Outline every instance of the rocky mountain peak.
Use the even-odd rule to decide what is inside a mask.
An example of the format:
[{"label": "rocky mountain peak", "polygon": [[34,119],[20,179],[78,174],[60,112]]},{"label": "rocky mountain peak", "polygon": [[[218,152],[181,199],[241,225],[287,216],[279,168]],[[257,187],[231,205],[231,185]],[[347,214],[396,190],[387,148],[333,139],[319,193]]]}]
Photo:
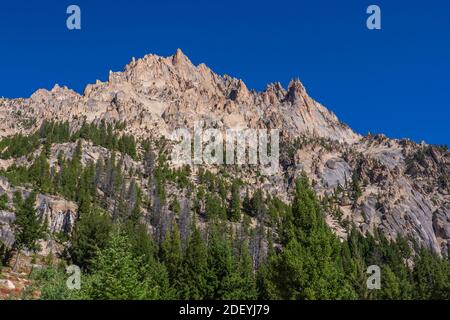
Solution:
[{"label": "rocky mountain peak", "polygon": [[[204,64],[194,65],[179,48],[172,56],[164,57],[150,54],[138,59],[133,58],[123,71],[110,72],[108,82],[100,81],[87,85],[82,96],[68,88],[55,85],[51,90],[39,89],[28,99],[0,99],[0,137],[37,132],[44,120],[70,123],[72,131],[79,129],[83,121],[96,124],[103,120],[107,122],[126,123],[120,134],[130,135],[139,142],[151,137],[167,137],[175,128],[192,128],[197,121],[222,129],[234,127],[247,128],[280,129],[281,141],[288,146],[282,150],[280,167],[285,171],[260,187],[286,200],[294,177],[301,171],[305,171],[314,184],[316,191],[322,196],[332,196],[340,211],[339,215],[352,222],[364,233],[378,227],[393,239],[398,234],[410,234],[437,252],[446,252],[450,247],[450,232],[448,218],[450,214],[448,180],[450,169],[449,151],[422,144],[390,139],[382,135],[372,135],[361,137],[340,121],[332,112],[309,96],[299,79],[293,79],[286,90],[280,83],[271,83],[262,93],[249,90],[243,80],[227,75],[218,75]],[[6,169],[13,163],[28,161],[24,159],[0,159],[0,168]],[[358,177],[358,197],[354,197],[352,182]],[[252,185],[260,182],[252,180]]]},{"label": "rocky mountain peak", "polygon": [[284,136],[296,137],[300,134],[314,135],[354,144],[360,137],[338,120],[334,114],[308,96],[304,87],[299,79],[292,80],[286,90],[278,83],[268,85],[266,90],[260,93],[248,89],[244,81],[227,75],[222,76],[215,73],[204,64],[195,66],[181,50],[177,49],[173,55],[166,57],[150,54],[138,59],[133,58],[123,71],[116,72],[110,71],[108,82],[97,81],[93,84],[87,85],[82,96],[65,87],[56,86],[51,90],[37,90],[30,99],[16,100],[5,100],[2,104],[7,106],[4,111],[12,120],[0,124],[0,134],[8,135],[25,129],[18,126],[9,106],[14,105],[20,108],[26,105],[25,113],[36,119],[35,125],[25,130],[36,130],[44,119],[62,121],[85,118],[89,121],[127,121],[129,128],[137,137],[147,135],[146,128],[151,127],[165,135],[167,128],[189,125],[199,120],[211,121],[225,127],[237,126],[242,127],[259,127],[276,128],[282,131]]},{"label": "rocky mountain peak", "polygon": [[291,80],[288,86],[287,93],[287,99],[291,102],[293,103],[304,95],[306,95],[306,91],[303,85],[298,78],[294,78],[296,79]]},{"label": "rocky mountain peak", "polygon": [[178,48],[175,53],[172,57],[172,64],[176,66],[186,64],[192,64],[188,57],[184,54],[180,48]]}]

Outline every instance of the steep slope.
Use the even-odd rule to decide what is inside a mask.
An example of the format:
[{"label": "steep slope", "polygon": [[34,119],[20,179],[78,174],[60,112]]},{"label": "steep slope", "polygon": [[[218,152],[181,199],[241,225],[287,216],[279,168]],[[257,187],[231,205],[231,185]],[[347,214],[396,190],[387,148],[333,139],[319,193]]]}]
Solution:
[{"label": "steep slope", "polygon": [[[150,54],[128,64],[122,72],[110,72],[108,81],[87,85],[82,96],[68,89],[55,86],[51,91],[38,90],[28,99],[0,99],[0,136],[8,136],[18,133],[28,134],[36,131],[44,120],[57,122],[68,121],[74,131],[85,121],[98,123],[102,120],[108,122],[127,123],[123,131],[139,139],[166,136],[179,127],[192,127],[196,121],[203,120],[207,126],[221,128],[238,127],[280,129],[282,137],[281,159],[279,174],[260,180],[251,167],[240,176],[255,189],[260,188],[285,200],[290,200],[293,179],[304,170],[313,181],[316,191],[329,202],[327,221],[340,236],[345,237],[348,224],[353,223],[363,232],[379,229],[392,239],[399,234],[412,237],[435,252],[446,254],[450,247],[450,197],[449,193],[450,153],[444,148],[416,144],[407,140],[393,140],[380,136],[361,137],[337,119],[335,115],[310,97],[299,80],[292,80],[286,90],[278,83],[268,85],[264,92],[249,91],[242,81],[228,76],[219,76],[203,64],[195,67],[181,51],[177,50],[174,55],[166,58]],[[8,160],[1,163],[3,168],[10,166],[14,161]]]},{"label": "steep slope", "polygon": [[172,56],[165,58],[154,55],[148,55],[127,65],[123,72],[110,72],[108,83],[99,82],[87,86],[82,96],[66,88],[62,88],[57,85],[50,91],[38,90],[28,99],[0,100],[1,118],[8,120],[0,124],[0,134],[3,136],[38,128],[44,119],[56,121],[76,120],[85,117],[89,122],[101,119],[123,121],[127,121],[129,131],[143,137],[150,130],[164,134],[176,127],[190,125],[199,120],[205,120],[207,124],[213,122],[220,127],[280,128],[286,135],[293,137],[305,133],[351,143],[357,141],[360,137],[337,119],[335,115],[309,97],[299,80],[293,80],[286,91],[278,84],[269,85],[265,91],[260,93],[249,91],[242,81],[226,76],[217,75],[204,65],[194,66],[180,49]]}]

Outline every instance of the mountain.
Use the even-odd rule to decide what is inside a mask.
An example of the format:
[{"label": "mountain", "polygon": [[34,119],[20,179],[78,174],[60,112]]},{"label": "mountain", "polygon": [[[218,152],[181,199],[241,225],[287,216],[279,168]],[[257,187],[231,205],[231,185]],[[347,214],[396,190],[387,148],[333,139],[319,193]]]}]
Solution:
[{"label": "mountain", "polygon": [[[51,91],[38,90],[28,99],[0,100],[2,115],[8,121],[1,124],[0,134],[4,136],[23,131],[30,132],[36,129],[43,119],[58,121],[74,121],[83,117],[88,121],[108,120],[125,121],[132,126],[132,132],[140,136],[147,134],[149,130],[167,134],[170,128],[191,124],[200,119],[226,127],[235,127],[240,126],[253,128],[282,127],[286,134],[293,137],[303,133],[349,143],[356,141],[361,138],[339,121],[334,114],[308,96],[305,89],[299,80],[293,80],[285,90],[279,83],[268,85],[264,92],[249,91],[242,81],[228,76],[219,76],[203,64],[195,67],[179,48],[173,56],[165,58],[154,55],[148,55],[127,65],[123,72],[110,72],[108,81],[104,83],[99,81],[86,87],[82,96],[64,87],[56,85]],[[27,127],[28,121],[38,120]]]},{"label": "mountain", "polygon": [[[400,235],[412,238],[420,244],[437,253],[446,255],[450,248],[450,153],[446,147],[415,143],[406,139],[390,139],[382,135],[360,136],[340,121],[333,113],[310,97],[299,79],[292,80],[286,89],[278,83],[270,84],[261,93],[248,89],[242,80],[216,74],[204,64],[194,66],[180,49],[172,56],[147,55],[140,59],[134,59],[120,72],[110,72],[108,81],[87,85],[82,95],[58,84],[51,90],[40,89],[27,99],[0,99],[0,135],[3,139],[40,133],[43,123],[69,123],[71,133],[76,132],[88,124],[116,124],[117,136],[125,135],[134,139],[138,146],[137,156],[126,156],[127,167],[136,171],[136,180],[143,190],[150,188],[140,179],[145,173],[143,149],[139,144],[147,139],[157,140],[168,136],[175,128],[186,127],[192,129],[196,121],[203,120],[206,126],[222,129],[237,128],[280,129],[281,140],[279,172],[273,176],[261,177],[255,174],[257,170],[249,165],[232,172],[249,186],[241,191],[242,195],[261,189],[267,195],[276,196],[286,202],[290,201],[295,179],[303,172],[310,178],[316,192],[326,204],[327,223],[339,237],[345,238],[352,223],[363,234],[379,231],[391,240]],[[39,211],[54,227],[54,232],[63,231],[73,225],[76,204],[60,194],[52,195],[42,192],[38,204]],[[40,146],[25,154],[6,155],[10,144],[0,142],[2,156],[0,167],[5,173],[13,166],[30,166],[40,153]],[[85,138],[80,146],[83,166],[111,152],[107,147],[97,145]],[[73,141],[55,142],[50,145],[49,160],[51,169],[57,164],[60,152],[70,158],[77,146]],[[13,236],[9,229],[10,214],[7,209],[0,212],[0,236],[5,243],[13,243]],[[13,192],[27,186],[11,186],[6,176],[0,186],[0,193],[7,193],[11,203]],[[174,188],[168,188],[168,197],[185,194]],[[106,207],[113,215],[114,205],[110,198]],[[212,171],[220,173],[223,169],[211,167]]]}]

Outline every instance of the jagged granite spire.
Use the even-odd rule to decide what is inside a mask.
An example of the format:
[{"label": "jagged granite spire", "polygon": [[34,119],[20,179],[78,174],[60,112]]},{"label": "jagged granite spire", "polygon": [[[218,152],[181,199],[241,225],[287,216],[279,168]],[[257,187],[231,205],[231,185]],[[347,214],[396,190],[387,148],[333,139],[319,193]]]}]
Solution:
[{"label": "jagged granite spire", "polygon": [[[145,127],[158,127],[159,132],[167,133],[167,128],[173,128],[199,120],[205,120],[225,126],[258,127],[276,128],[282,130],[284,135],[295,137],[301,134],[311,134],[349,143],[358,142],[359,136],[346,126],[342,125],[334,114],[309,97],[300,81],[296,78],[290,83],[287,92],[279,84],[271,85],[263,92],[249,91],[243,81],[226,75],[222,76],[216,74],[203,63],[196,67],[181,50],[177,49],[174,55],[167,57],[147,55],[140,59],[134,59],[120,72],[110,71],[108,81],[87,85],[82,96],[66,88],[62,90],[55,89],[48,93],[39,89],[30,99],[19,100],[3,100],[4,112],[11,117],[11,121],[0,124],[0,135],[12,134],[17,131],[36,129],[44,119],[70,120],[74,118],[85,117],[89,121],[101,119],[126,121],[139,137],[145,135]],[[21,128],[11,111],[21,108],[28,116],[37,115],[36,127],[28,129]]]}]

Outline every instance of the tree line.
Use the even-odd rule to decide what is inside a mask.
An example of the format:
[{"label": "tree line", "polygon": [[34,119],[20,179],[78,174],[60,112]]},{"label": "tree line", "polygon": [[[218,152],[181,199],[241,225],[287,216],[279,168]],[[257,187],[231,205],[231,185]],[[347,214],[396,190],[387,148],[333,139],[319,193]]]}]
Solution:
[{"label": "tree line", "polygon": [[[51,264],[41,270],[35,270],[32,276],[44,299],[303,299],[450,299],[450,263],[448,257],[441,257],[408,238],[398,237],[396,241],[388,240],[381,231],[363,235],[350,223],[346,240],[339,239],[325,222],[324,201],[318,198],[304,173],[296,179],[292,203],[286,203],[260,189],[254,190],[242,180],[200,169],[194,177],[190,167],[169,168],[165,154],[160,150],[155,153],[145,146],[142,154],[143,171],[124,170],[123,157],[115,152],[118,145],[111,136],[114,130],[99,126],[86,125],[77,131],[76,146],[70,158],[59,153],[55,165],[50,167],[48,159],[51,143],[74,139],[66,124],[44,124],[37,140],[45,147],[29,167],[12,166],[2,174],[14,183],[28,187],[32,193],[14,193],[12,208],[6,196],[0,197],[0,207],[15,211],[17,218],[14,224],[16,239],[13,250],[38,250],[38,240],[48,235],[46,223],[35,212],[37,193],[57,194],[78,204],[78,217],[71,233],[58,236],[61,242],[70,244],[56,266]],[[82,144],[80,138],[94,140],[111,150],[109,157],[82,165]],[[82,270],[82,290],[67,290],[64,265],[77,264]],[[367,269],[371,264],[381,267],[381,290],[369,290],[366,285]],[[0,251],[4,263],[8,255],[3,247]]]}]

